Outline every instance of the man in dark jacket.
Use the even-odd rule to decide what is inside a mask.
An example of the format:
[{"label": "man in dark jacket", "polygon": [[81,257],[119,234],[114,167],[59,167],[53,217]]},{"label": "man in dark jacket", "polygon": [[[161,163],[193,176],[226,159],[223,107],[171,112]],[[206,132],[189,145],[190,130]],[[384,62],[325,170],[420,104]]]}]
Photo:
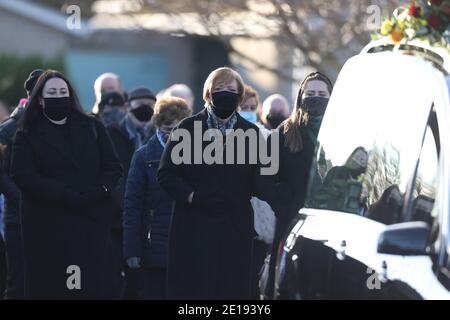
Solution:
[{"label": "man in dark jacket", "polygon": [[[0,184],[0,192],[4,194],[5,199],[4,206],[5,242],[7,265],[7,285],[5,295],[5,299],[23,299],[24,295],[23,251],[20,216],[19,214],[20,192],[11,177],[11,160],[13,139],[17,129],[17,124],[24,112],[26,106],[18,105],[9,118],[0,124],[0,142],[4,147],[2,157],[2,172]],[[38,78],[44,71],[40,69],[33,70],[24,84],[24,87],[27,92],[27,96],[29,96],[35,85]]]},{"label": "man in dark jacket", "polygon": [[96,102],[92,108],[92,115],[98,119],[102,119],[103,111],[108,111],[101,108],[100,103],[104,95],[110,92],[118,92],[121,96],[126,97],[126,92],[123,87],[122,82],[119,75],[109,72],[101,74],[95,81],[94,84],[94,93],[96,98]]},{"label": "man in dark jacket", "polygon": [[[146,143],[154,131],[151,127],[151,121],[154,111],[154,105],[156,101],[156,96],[148,88],[139,88],[130,92],[129,98],[130,110],[120,122],[107,125],[107,129],[123,167],[125,175],[124,174],[125,181],[133,154],[135,151]],[[116,106],[119,106],[120,102],[118,101]],[[126,104],[123,100],[121,103]]]},{"label": "man in dark jacket", "polygon": [[[123,199],[126,181],[132,157],[135,151],[143,145],[148,139],[151,132],[150,125],[150,121],[153,115],[153,110],[156,99],[156,97],[149,88],[139,88],[130,92],[129,99],[130,110],[126,114],[120,122],[108,124],[107,129],[124,170],[124,174],[122,179],[119,183],[120,188],[113,197],[116,205],[113,215],[112,235],[113,249],[113,256],[115,273],[113,277],[117,294],[117,298],[122,298],[124,294],[123,267],[122,243],[123,243],[122,227]],[[133,289],[127,288],[125,294],[127,298],[134,297]],[[108,103],[109,96],[114,95],[116,99],[118,94],[114,92],[108,94],[104,100]],[[125,104],[125,100],[114,102],[117,108]]]},{"label": "man in dark jacket", "polygon": [[137,271],[139,280],[138,298],[147,299],[164,299],[166,295],[166,275],[170,219],[172,213],[173,201],[167,193],[160,188],[156,178],[161,156],[170,133],[175,125],[183,119],[191,114],[191,111],[183,99],[169,97],[158,101],[155,107],[154,123],[157,130],[155,134],[144,147],[137,150],[133,158],[128,177],[125,196],[124,207],[124,257],[129,268]]}]

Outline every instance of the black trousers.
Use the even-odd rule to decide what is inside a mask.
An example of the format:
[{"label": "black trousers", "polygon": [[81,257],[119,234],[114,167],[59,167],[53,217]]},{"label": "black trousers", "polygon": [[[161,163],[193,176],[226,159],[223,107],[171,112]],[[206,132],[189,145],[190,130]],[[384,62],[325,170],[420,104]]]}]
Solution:
[{"label": "black trousers", "polygon": [[18,224],[5,224],[5,246],[7,270],[7,275],[5,295],[5,299],[14,300],[24,299],[24,268],[23,245],[21,226]]},{"label": "black trousers", "polygon": [[162,300],[166,299],[167,285],[167,273],[165,268],[143,268],[140,273],[138,287],[138,298],[146,300]]},{"label": "black trousers", "polygon": [[130,300],[163,300],[167,299],[167,273],[166,268],[149,267],[145,267],[137,270],[132,270],[127,267],[126,278],[126,282],[125,299]]},{"label": "black trousers", "polygon": [[0,300],[3,300],[6,284],[6,269],[5,246],[4,241],[2,236],[0,234]]},{"label": "black trousers", "polygon": [[107,291],[106,295],[108,299],[123,299],[125,291],[125,285],[123,253],[123,238],[121,229],[112,229],[110,235],[109,259],[110,263],[110,268],[107,270],[109,282],[107,285]]},{"label": "black trousers", "polygon": [[269,245],[264,242],[265,241],[254,239],[253,242],[253,253],[252,264],[251,287],[251,299],[256,300],[260,300],[259,280],[260,276],[260,272],[263,265],[269,249]]},{"label": "black trousers", "polygon": [[271,254],[267,288],[266,287],[265,294],[265,299],[274,300],[275,278],[275,272],[278,254],[284,239],[288,230],[290,224],[290,220],[283,220],[278,217],[276,224],[275,233],[273,243],[270,250]]},{"label": "black trousers", "polygon": [[127,267],[129,266],[125,266],[125,284],[124,295],[123,299],[128,300],[138,300],[139,298],[139,286],[141,279],[139,278],[140,276],[140,271],[142,270],[134,270]]}]

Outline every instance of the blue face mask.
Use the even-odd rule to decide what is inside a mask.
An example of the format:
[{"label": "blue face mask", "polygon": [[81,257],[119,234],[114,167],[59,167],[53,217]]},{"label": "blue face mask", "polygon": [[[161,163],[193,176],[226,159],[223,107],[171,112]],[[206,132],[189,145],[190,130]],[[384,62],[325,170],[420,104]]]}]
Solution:
[{"label": "blue face mask", "polygon": [[257,117],[256,112],[252,111],[242,111],[238,113],[246,120],[252,123],[256,123],[257,121]]},{"label": "blue face mask", "polygon": [[101,117],[105,125],[113,124],[118,123],[125,117],[126,113],[121,110],[117,108],[116,108],[109,111],[105,112],[102,113]]}]

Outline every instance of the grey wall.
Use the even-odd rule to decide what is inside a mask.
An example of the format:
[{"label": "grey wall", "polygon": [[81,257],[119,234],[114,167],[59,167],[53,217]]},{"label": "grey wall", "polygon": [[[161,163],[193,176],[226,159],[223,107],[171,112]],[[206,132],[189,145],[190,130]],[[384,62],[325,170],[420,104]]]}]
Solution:
[{"label": "grey wall", "polygon": [[65,50],[68,40],[68,36],[61,32],[47,27],[41,24],[23,18],[0,8],[0,53],[6,53],[22,55],[39,54],[46,58],[51,58],[59,54]]},{"label": "grey wall", "polygon": [[137,32],[114,30],[98,30],[87,38],[83,39],[73,39],[66,55],[66,68],[69,78],[73,80],[85,108],[89,109],[93,104],[95,100],[93,89],[93,83],[98,76],[105,72],[114,72],[120,76],[126,90],[131,90],[138,86],[146,86],[152,89],[156,93],[174,83],[184,83],[193,86],[193,49],[192,39],[175,37],[153,32],[141,31]]}]

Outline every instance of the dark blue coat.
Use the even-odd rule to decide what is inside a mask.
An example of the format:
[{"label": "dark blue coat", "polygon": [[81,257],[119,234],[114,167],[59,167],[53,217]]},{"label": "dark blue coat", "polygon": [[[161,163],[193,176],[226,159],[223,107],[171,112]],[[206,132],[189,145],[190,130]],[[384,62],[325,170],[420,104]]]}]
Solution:
[{"label": "dark blue coat", "polygon": [[[124,258],[137,257],[141,257],[144,267],[159,267],[166,268],[167,264],[168,244],[168,237],[173,201],[165,191],[161,189],[157,181],[157,173],[163,148],[155,134],[147,143],[135,152],[130,167],[125,191],[123,224],[124,232]],[[148,235],[150,231],[151,240],[149,242]]]},{"label": "dark blue coat", "polygon": [[20,224],[19,206],[20,200],[20,191],[11,177],[11,167],[12,149],[13,139],[17,129],[17,125],[25,110],[25,107],[17,107],[13,112],[9,118],[0,124],[0,143],[6,146],[4,150],[1,167],[2,173],[0,181],[0,192],[4,194],[5,198],[4,207],[4,220],[5,224]]}]

